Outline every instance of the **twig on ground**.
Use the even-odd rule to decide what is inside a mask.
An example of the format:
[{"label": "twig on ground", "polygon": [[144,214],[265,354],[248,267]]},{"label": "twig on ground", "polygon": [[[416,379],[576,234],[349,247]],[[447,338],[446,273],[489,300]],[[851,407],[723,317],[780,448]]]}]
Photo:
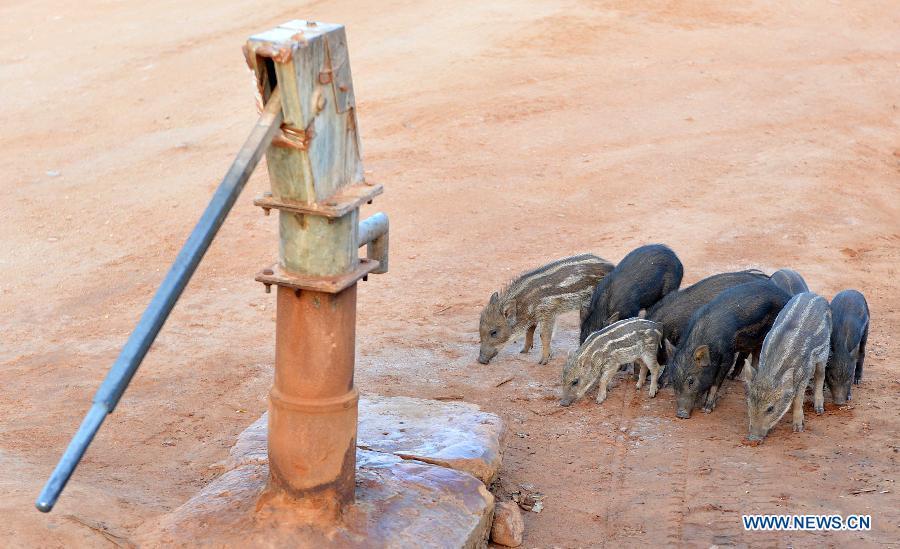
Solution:
[{"label": "twig on ground", "polygon": [[499,387],[511,381],[515,378],[515,376],[511,376],[511,377],[506,378],[499,382],[495,385],[495,388]]},{"label": "twig on ground", "polygon": [[565,411],[567,409],[564,407],[559,407],[555,409],[547,412],[541,412],[531,408],[527,409],[536,415],[545,417],[548,416],[552,416],[556,415]]},{"label": "twig on ground", "polygon": [[72,514],[63,516],[65,518],[82,525],[99,534],[115,546],[120,547],[132,548],[136,546],[125,537],[110,532],[104,524],[86,520]]}]

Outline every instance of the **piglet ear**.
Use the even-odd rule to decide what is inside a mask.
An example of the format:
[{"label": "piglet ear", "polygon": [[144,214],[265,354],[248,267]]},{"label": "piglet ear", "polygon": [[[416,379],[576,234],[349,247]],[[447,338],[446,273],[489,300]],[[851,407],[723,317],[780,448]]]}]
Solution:
[{"label": "piglet ear", "polygon": [[494,292],[491,296],[489,300],[489,304],[492,305],[498,305],[499,303],[499,296],[498,292]]},{"label": "piglet ear", "polygon": [[694,354],[694,362],[702,368],[704,368],[710,364],[710,360],[709,347],[706,345],[701,345],[695,349]]},{"label": "piglet ear", "polygon": [[516,317],[516,306],[515,301],[509,300],[502,305],[501,310],[503,316],[507,319],[507,323],[511,326],[515,325]]},{"label": "piglet ear", "polygon": [[746,358],[744,366],[741,372],[741,379],[747,384],[751,383],[756,372],[751,363],[750,358]]},{"label": "piglet ear", "polygon": [[676,351],[675,346],[666,338],[664,341],[666,351],[666,355],[671,363],[675,355]]}]

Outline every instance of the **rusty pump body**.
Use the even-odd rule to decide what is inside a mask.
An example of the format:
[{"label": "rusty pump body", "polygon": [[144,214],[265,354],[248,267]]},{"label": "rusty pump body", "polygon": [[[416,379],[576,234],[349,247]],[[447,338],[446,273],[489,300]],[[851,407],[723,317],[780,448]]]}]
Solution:
[{"label": "rusty pump body", "polygon": [[[354,499],[358,393],[354,385],[356,307],[356,283],[370,272],[386,266],[386,251],[378,248],[387,238],[386,216],[379,214],[359,224],[359,207],[382,192],[382,187],[364,182],[353,90],[344,28],[339,25],[294,21],[250,38],[245,47],[246,59],[256,74],[261,95],[265,99],[275,84],[281,90],[284,125],[266,155],[272,193],[257,200],[258,206],[279,211],[279,261],[258,275],[257,281],[278,286],[275,379],[270,395],[268,423],[269,484],[261,501],[286,499],[312,513],[332,515]],[[364,244],[383,261],[358,257],[358,248]]]},{"label": "rusty pump body", "polygon": [[[381,212],[359,222],[359,208],[382,192],[382,186],[364,181],[354,96],[344,26],[296,20],[251,37],[243,48],[247,63],[256,75],[263,115],[151,303],[100,390],[94,404],[37,501],[38,510],[49,512],[107,414],[111,413],[265,149],[272,190],[253,201],[267,213],[274,208],[279,214],[279,258],[276,264],[259,272],[255,278],[267,287],[277,286],[275,377],[269,403],[269,480],[258,506],[280,501],[316,517],[333,518],[354,498],[358,393],[354,385],[356,302],[356,283],[370,274],[388,271],[388,218]],[[357,250],[365,244],[368,257],[360,258]]]}]

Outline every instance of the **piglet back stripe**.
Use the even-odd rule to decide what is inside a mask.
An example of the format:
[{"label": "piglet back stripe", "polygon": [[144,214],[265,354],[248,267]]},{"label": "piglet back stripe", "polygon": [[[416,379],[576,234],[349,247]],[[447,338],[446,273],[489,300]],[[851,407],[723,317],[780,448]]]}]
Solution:
[{"label": "piglet back stripe", "polygon": [[630,333],[636,330],[642,330],[653,329],[660,331],[661,327],[658,323],[648,320],[635,317],[618,321],[598,331],[592,333],[585,342],[586,345],[589,341],[601,338],[605,338],[616,337],[624,333]]},{"label": "piglet back stripe", "polygon": [[[567,282],[566,287],[579,286],[578,280],[584,281],[590,273],[598,271],[604,266],[611,266],[608,262],[591,254],[583,254],[576,256],[563,258],[523,274],[513,280],[502,293],[503,300],[512,300],[521,295],[530,292],[559,274],[564,273],[561,279],[554,282],[558,285],[562,282]],[[592,286],[595,282],[591,281],[588,285]]]},{"label": "piglet back stripe", "polygon": [[660,325],[654,322],[638,318],[633,318],[616,322],[605,328],[592,334],[579,348],[579,353],[587,352],[593,355],[606,353],[618,345],[624,346],[633,345],[637,342],[653,338],[657,346],[662,334]]},{"label": "piglet back stripe", "polygon": [[829,344],[831,319],[827,300],[809,291],[794,296],[777,316],[770,331],[765,338],[761,354],[760,372],[769,377],[777,379],[790,369],[802,369],[809,360],[820,360],[824,349]]}]

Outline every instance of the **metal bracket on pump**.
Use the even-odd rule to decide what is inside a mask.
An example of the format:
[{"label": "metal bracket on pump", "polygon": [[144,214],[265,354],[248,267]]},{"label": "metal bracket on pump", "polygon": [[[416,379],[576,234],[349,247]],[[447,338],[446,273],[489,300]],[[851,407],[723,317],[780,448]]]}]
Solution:
[{"label": "metal bracket on pump", "polygon": [[[358,223],[358,209],[383,192],[382,185],[365,182],[363,174],[351,73],[344,26],[301,20],[294,20],[268,31],[252,36],[245,47],[245,58],[256,75],[260,95],[264,98],[274,84],[282,88],[285,120],[267,155],[272,190],[253,201],[266,211],[279,210],[281,242],[279,262],[257,274],[256,279],[268,286],[272,284],[317,291],[338,292],[371,272],[382,273],[387,269],[386,216]],[[368,244],[369,256],[363,259],[357,257],[356,248]],[[385,242],[374,258],[372,241],[379,239]],[[377,233],[366,229],[367,224],[384,228]]]}]

